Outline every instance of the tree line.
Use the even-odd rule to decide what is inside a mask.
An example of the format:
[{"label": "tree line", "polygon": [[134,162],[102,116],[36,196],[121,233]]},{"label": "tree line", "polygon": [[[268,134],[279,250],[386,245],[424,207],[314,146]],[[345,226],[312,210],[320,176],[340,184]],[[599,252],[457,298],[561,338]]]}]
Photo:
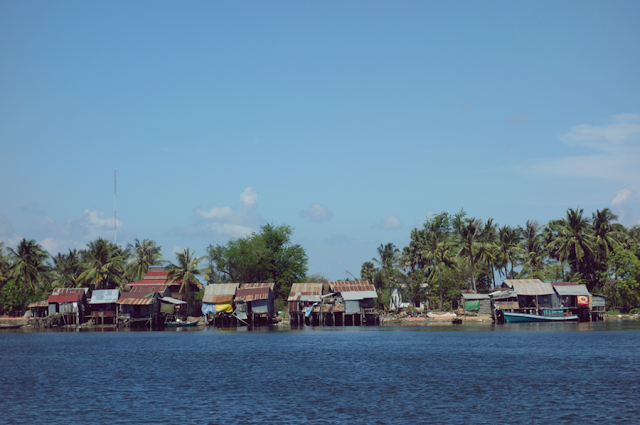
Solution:
[{"label": "tree line", "polygon": [[85,249],[50,255],[36,240],[22,239],[15,248],[7,247],[0,241],[0,310],[18,313],[25,310],[28,303],[44,299],[56,288],[125,289],[127,283],[142,280],[151,266],[165,266],[169,279],[182,282],[180,291],[186,293],[190,291],[190,283],[203,282],[211,283],[224,282],[250,283],[261,282],[275,282],[276,294],[281,297],[287,297],[292,283],[304,280],[307,272],[307,257],[304,248],[291,242],[292,228],[286,225],[276,226],[267,223],[258,233],[229,241],[227,245],[209,245],[206,255],[198,257],[188,248],[176,254],[174,262],[163,260],[161,248],[154,240],[136,240],[124,247],[102,238],[90,242]]},{"label": "tree line", "polygon": [[569,208],[564,218],[549,221],[545,226],[534,220],[528,220],[523,227],[499,226],[492,217],[486,220],[468,217],[464,209],[454,214],[443,212],[427,219],[421,228],[414,228],[411,232],[409,245],[400,250],[393,243],[381,244],[377,250],[378,257],[361,264],[361,279],[372,281],[378,292],[380,305],[387,305],[391,288],[399,288],[410,299],[417,303],[426,300],[442,309],[450,307],[463,290],[487,293],[500,284],[497,279],[537,279],[554,282],[578,282],[586,285],[590,292],[605,295],[608,308],[632,311],[640,307],[640,225],[628,228],[617,222],[618,217],[607,208],[597,211],[588,217],[581,208]]}]

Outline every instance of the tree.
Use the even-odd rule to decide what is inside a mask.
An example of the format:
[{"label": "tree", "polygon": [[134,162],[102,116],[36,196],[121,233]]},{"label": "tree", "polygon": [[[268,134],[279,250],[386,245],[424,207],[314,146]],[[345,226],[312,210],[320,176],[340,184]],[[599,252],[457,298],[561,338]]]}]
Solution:
[{"label": "tree", "polygon": [[621,247],[616,247],[607,262],[607,271],[603,273],[599,273],[605,281],[605,294],[609,300],[612,308],[620,308],[626,311],[640,307],[640,260],[632,252]]},{"label": "tree", "polygon": [[185,294],[188,300],[191,292],[191,285],[201,286],[200,282],[196,277],[201,275],[204,279],[208,279],[207,273],[204,268],[199,268],[199,263],[207,256],[195,257],[195,252],[193,252],[188,248],[180,252],[176,253],[176,264],[170,263],[165,267],[168,272],[166,280],[168,282],[181,282],[181,284],[179,292]]},{"label": "tree", "polygon": [[124,266],[127,256],[116,244],[101,238],[89,243],[87,250],[81,251],[82,258],[85,269],[79,277],[79,280],[90,285],[95,289],[109,289],[122,286],[125,283],[123,278]]},{"label": "tree", "polygon": [[294,229],[287,225],[276,226],[269,224],[261,227],[261,233],[253,233],[247,237],[230,240],[226,245],[211,245],[207,248],[210,279],[217,282],[257,283],[264,282],[274,282],[276,297],[284,298],[288,296],[292,283],[303,281],[308,271],[307,264],[308,258],[304,249],[301,245],[292,243],[291,238]]},{"label": "tree", "polygon": [[150,266],[160,265],[163,263],[162,258],[161,249],[154,240],[145,239],[141,242],[136,238],[133,245],[128,243],[127,250],[131,252],[132,259],[127,265],[125,269],[125,276],[132,281],[137,281],[142,280],[147,273]]},{"label": "tree", "polygon": [[385,245],[382,244],[377,248],[378,258],[372,258],[372,261],[378,265],[376,272],[380,274],[379,287],[375,288],[381,291],[390,290],[394,282],[398,279],[400,272],[397,267],[400,259],[400,250],[392,243],[388,243]]},{"label": "tree", "polygon": [[[567,217],[563,219],[549,222],[549,227],[552,233],[552,240],[546,248],[554,254],[556,259],[561,262],[567,261],[570,265],[573,271],[580,273],[585,269],[587,261],[591,260],[595,258],[595,240],[589,219],[583,217],[583,209],[570,209],[567,210]],[[593,289],[593,284],[591,284],[589,289]]]},{"label": "tree", "polygon": [[477,293],[476,283],[475,268],[476,256],[481,245],[480,239],[483,226],[481,220],[473,218],[471,219],[466,219],[461,221],[457,229],[458,234],[459,256],[463,256],[469,259],[471,265],[473,289],[474,293]]},{"label": "tree", "polygon": [[36,292],[46,277],[49,267],[46,262],[50,255],[34,240],[30,240],[22,239],[15,250],[9,248],[10,253],[15,257],[14,261],[11,267],[10,277],[21,281],[23,289],[23,308],[26,309],[28,292]]},{"label": "tree", "polygon": [[83,271],[81,262],[81,258],[76,249],[72,250],[70,248],[68,254],[59,253],[53,258],[54,266],[52,270],[52,284],[54,287],[67,288],[74,288],[78,287],[82,284],[80,277]]},{"label": "tree", "polygon": [[[505,278],[507,278],[514,275],[514,267],[518,260],[523,256],[524,252],[521,242],[521,237],[519,229],[510,227],[506,225],[500,228],[498,238],[498,246],[499,250],[498,255],[499,261],[504,268],[504,272]],[[509,263],[511,266],[511,273],[509,273],[508,269]]]},{"label": "tree", "polygon": [[542,227],[537,220],[527,220],[525,227],[519,227],[520,234],[522,235],[522,240],[524,252],[524,258],[523,269],[521,273],[522,277],[539,278],[543,275],[546,265],[546,260],[547,254],[545,250],[545,244],[541,232]]}]

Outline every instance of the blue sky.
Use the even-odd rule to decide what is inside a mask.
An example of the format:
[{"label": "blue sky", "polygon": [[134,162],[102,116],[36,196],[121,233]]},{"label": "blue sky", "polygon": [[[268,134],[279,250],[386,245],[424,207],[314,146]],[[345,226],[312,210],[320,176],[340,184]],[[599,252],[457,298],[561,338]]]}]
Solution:
[{"label": "blue sky", "polygon": [[265,222],[294,226],[294,241],[307,248],[310,272],[336,279],[358,272],[382,242],[406,246],[412,227],[421,226],[428,214],[464,209],[472,216],[514,226],[533,218],[543,222],[564,216],[567,208],[580,206],[588,214],[609,206],[626,226],[640,223],[640,25],[640,3],[634,1],[426,2],[325,1],[321,2],[20,1],[0,2],[0,240],[13,247],[22,238],[36,239],[52,253],[82,247],[99,236],[113,239],[113,171],[118,173],[118,242],[125,244],[136,238],[153,238],[172,261],[174,251],[188,247],[203,255],[207,246],[257,231]]}]

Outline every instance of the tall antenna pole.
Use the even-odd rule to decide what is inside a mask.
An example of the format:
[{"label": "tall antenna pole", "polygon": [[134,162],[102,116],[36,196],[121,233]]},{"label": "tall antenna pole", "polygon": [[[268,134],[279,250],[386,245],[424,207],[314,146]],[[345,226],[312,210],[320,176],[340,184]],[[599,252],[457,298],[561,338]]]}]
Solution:
[{"label": "tall antenna pole", "polygon": [[116,170],[114,170],[114,237],[115,243],[117,246],[117,202],[116,181]]}]

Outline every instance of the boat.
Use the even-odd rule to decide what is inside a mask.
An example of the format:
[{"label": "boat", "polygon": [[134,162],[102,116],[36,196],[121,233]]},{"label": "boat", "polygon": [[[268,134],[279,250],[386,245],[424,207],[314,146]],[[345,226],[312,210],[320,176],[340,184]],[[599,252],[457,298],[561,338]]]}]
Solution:
[{"label": "boat", "polygon": [[542,315],[525,313],[509,312],[504,311],[503,313],[506,322],[555,322],[578,321],[578,315],[565,315],[562,310],[553,311],[555,310],[544,310]]},{"label": "boat", "polygon": [[192,327],[197,326],[200,319],[198,318],[197,318],[189,320],[183,321],[180,320],[168,322],[166,324],[167,327]]},{"label": "boat", "polygon": [[17,329],[22,327],[24,325],[20,324],[16,324],[18,325],[0,325],[0,330],[3,329]]}]

